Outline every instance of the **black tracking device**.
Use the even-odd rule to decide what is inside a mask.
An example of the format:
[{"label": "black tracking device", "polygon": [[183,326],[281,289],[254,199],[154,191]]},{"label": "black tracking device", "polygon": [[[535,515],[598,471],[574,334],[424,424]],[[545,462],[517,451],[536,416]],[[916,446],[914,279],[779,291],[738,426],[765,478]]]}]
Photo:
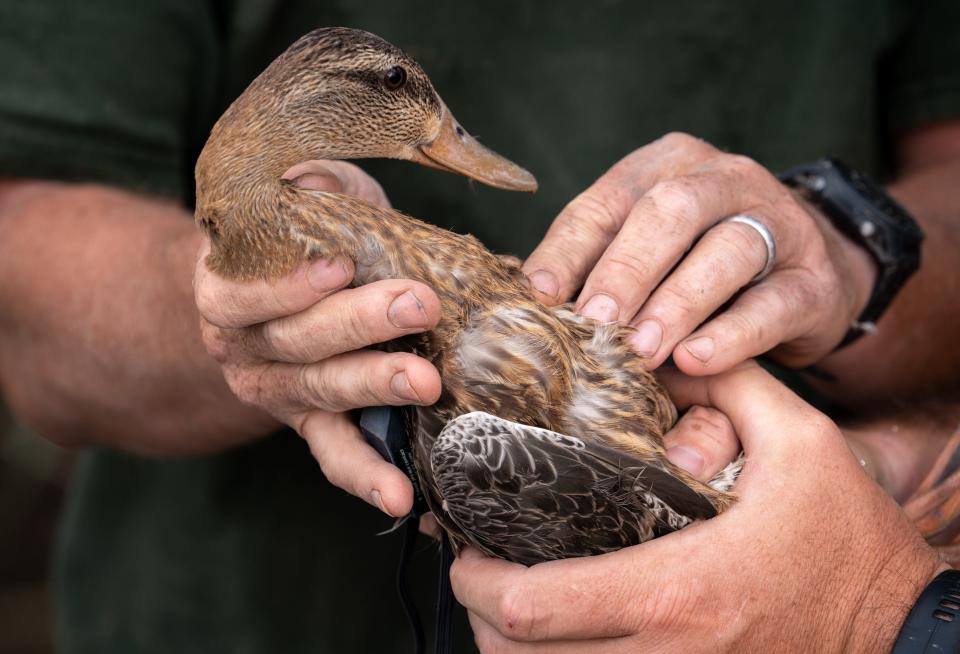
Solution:
[{"label": "black tracking device", "polygon": [[404,472],[413,485],[414,499],[411,515],[415,519],[430,511],[419,483],[411,446],[407,431],[407,422],[404,410],[398,407],[382,406],[362,409],[359,422],[360,429],[365,439],[384,459]]}]

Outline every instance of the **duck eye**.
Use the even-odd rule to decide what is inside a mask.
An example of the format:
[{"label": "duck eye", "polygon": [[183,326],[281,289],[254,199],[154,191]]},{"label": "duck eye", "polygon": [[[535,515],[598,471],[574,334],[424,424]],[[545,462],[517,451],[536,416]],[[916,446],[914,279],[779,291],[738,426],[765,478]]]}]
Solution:
[{"label": "duck eye", "polygon": [[402,87],[405,83],[407,79],[407,74],[405,69],[400,66],[394,66],[386,71],[383,78],[383,82],[386,88],[391,91],[394,91]]}]

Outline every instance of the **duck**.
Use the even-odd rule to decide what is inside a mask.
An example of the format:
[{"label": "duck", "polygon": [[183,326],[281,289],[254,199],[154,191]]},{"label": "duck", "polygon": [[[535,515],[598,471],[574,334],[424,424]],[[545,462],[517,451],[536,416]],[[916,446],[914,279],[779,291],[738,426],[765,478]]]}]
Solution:
[{"label": "duck", "polygon": [[602,324],[576,314],[570,305],[548,307],[536,299],[515,258],[493,254],[474,237],[453,232],[344,194],[305,189],[282,177],[292,166],[312,159],[396,158],[458,174],[499,189],[533,193],[538,185],[531,173],[479,143],[455,119],[421,67],[406,53],[374,34],[350,28],[320,28],[305,34],[269,65],[229,107],[214,126],[196,164],[196,222],[211,242],[205,265],[215,273],[233,280],[275,280],[313,258],[349,257],[355,264],[354,286],[391,278],[415,279],[433,287],[440,301],[442,315],[435,329],[384,346],[413,352],[432,362],[441,374],[442,392],[434,406],[411,407],[409,429],[417,475],[430,508],[457,552],[469,544],[489,555],[528,565],[548,560],[602,554],[654,538],[716,515],[734,504],[733,475],[729,469],[704,484],[666,459],[663,437],[678,418],[675,407],[645,363],[624,341],[631,329],[618,323]]}]

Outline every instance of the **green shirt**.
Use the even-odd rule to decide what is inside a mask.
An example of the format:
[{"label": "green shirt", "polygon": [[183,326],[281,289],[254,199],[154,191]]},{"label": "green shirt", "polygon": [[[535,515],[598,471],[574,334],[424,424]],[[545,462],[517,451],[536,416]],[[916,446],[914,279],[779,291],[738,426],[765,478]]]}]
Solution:
[{"label": "green shirt", "polygon": [[[497,251],[525,255],[564,204],[624,154],[670,130],[690,131],[722,148],[750,155],[774,170],[831,153],[875,174],[890,171],[889,151],[897,133],[960,114],[960,3],[880,0],[759,0],[696,2],[480,2],[460,3],[376,1],[158,0],[146,2],[48,0],[0,6],[0,175],[96,181],[191,201],[193,161],[214,119],[268,61],[302,33],[320,25],[347,25],[376,32],[416,56],[459,121],[490,146],[536,173],[542,190],[535,196],[502,193],[403,162],[366,162],[399,209],[456,230],[472,232]],[[412,646],[392,585],[399,538],[375,535],[390,523],[366,505],[327,485],[301,440],[287,432],[220,455],[186,460],[151,460],[109,451],[89,451],[79,460],[62,526],[56,567],[60,642],[63,652],[408,652]],[[416,562],[422,603],[435,580],[435,552],[425,549]]]}]

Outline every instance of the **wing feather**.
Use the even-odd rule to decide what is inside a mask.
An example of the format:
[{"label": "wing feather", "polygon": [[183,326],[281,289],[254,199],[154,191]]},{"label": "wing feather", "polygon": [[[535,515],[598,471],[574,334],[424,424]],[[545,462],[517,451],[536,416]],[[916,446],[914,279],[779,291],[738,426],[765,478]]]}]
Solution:
[{"label": "wing feather", "polygon": [[709,500],[654,464],[593,442],[512,422],[480,411],[457,417],[444,426],[431,451],[431,470],[442,499],[442,509],[470,541],[490,554],[529,565],[540,561],[608,552],[632,545],[680,528],[694,520],[710,518],[717,512]]}]

